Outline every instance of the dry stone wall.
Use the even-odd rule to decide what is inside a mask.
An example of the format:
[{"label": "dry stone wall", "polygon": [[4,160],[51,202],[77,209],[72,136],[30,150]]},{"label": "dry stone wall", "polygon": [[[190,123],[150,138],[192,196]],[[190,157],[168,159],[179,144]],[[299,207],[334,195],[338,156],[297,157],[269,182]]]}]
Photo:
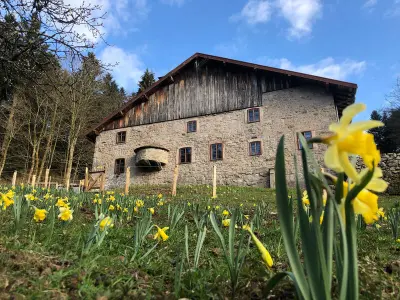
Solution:
[{"label": "dry stone wall", "polygon": [[[114,164],[116,159],[125,158],[125,166],[131,166],[131,184],[162,184],[171,183],[173,178],[173,169],[178,160],[179,149],[183,147],[192,147],[192,162],[188,164],[180,164],[178,184],[211,184],[213,164],[217,166],[217,184],[222,185],[255,186],[264,187],[270,187],[270,170],[274,168],[276,148],[281,135],[285,135],[286,163],[288,178],[290,182],[294,182],[294,170],[293,155],[299,156],[296,133],[306,131],[312,131],[313,136],[325,134],[330,123],[337,121],[337,113],[332,95],[323,88],[313,86],[292,88],[263,94],[260,110],[260,122],[252,123],[247,123],[247,109],[237,110],[219,114],[170,121],[105,131],[101,132],[96,141],[94,159],[94,167],[103,166],[106,170],[106,188],[123,186],[125,181],[125,174],[114,175]],[[148,172],[135,166],[135,156],[134,149],[149,145],[158,145],[168,149],[168,163],[159,172]],[[214,143],[223,143],[223,161],[210,161],[210,146]],[[249,144],[253,141],[261,141],[262,154],[258,156],[249,156]],[[318,160],[322,161],[325,145],[314,145],[313,151]],[[187,133],[186,129],[187,121],[197,120],[197,132]],[[116,134],[120,131],[126,131],[126,144],[116,144]]]},{"label": "dry stone wall", "polygon": [[[385,154],[381,154],[381,161],[379,165],[381,167],[383,174],[383,178],[390,184],[386,192],[393,195],[400,195],[400,153],[387,153]],[[356,169],[360,170],[366,167],[363,162],[361,158],[358,158],[356,165]]]}]

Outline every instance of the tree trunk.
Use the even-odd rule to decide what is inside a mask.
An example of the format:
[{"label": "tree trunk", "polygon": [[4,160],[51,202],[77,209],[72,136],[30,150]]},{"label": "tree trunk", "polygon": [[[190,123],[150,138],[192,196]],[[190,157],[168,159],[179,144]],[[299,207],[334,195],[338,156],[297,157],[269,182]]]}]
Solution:
[{"label": "tree trunk", "polygon": [[73,159],[75,148],[77,141],[77,136],[75,139],[75,137],[71,139],[71,142],[69,146],[68,152],[67,165],[64,182],[67,189],[69,188],[69,185],[72,171]]},{"label": "tree trunk", "polygon": [[1,148],[0,157],[0,177],[1,177],[5,164],[10,144],[13,138],[15,133],[14,132],[15,128],[13,127],[15,126],[14,122],[15,110],[17,101],[17,97],[15,95],[13,98],[13,102],[11,108],[8,118],[6,128],[6,130]]}]

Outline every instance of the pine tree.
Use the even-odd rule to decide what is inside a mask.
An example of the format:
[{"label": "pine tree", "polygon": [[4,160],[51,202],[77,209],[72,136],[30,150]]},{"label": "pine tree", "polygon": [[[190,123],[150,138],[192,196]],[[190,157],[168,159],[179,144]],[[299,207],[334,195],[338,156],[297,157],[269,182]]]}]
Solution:
[{"label": "pine tree", "polygon": [[150,87],[151,85],[155,83],[155,73],[146,68],[146,70],[142,76],[141,75],[141,79],[138,83],[138,88],[139,86],[137,93],[138,94]]}]

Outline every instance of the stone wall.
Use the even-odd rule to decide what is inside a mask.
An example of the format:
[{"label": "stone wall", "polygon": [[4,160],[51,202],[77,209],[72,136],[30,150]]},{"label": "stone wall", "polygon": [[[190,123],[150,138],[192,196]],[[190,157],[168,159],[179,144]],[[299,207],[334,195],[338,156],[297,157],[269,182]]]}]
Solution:
[{"label": "stone wall", "polygon": [[[387,153],[385,154],[381,154],[381,161],[379,165],[381,168],[383,173],[383,177],[389,184],[387,191],[388,194],[395,195],[400,195],[400,153]],[[363,162],[359,157],[356,163],[356,169],[360,170],[366,167]]]},{"label": "stone wall", "polygon": [[[304,131],[312,131],[314,137],[326,133],[329,124],[337,121],[337,114],[332,95],[323,88],[310,86],[287,89],[263,94],[260,110],[260,122],[252,123],[247,123],[247,109],[238,110],[219,114],[177,120],[105,131],[101,132],[96,141],[94,159],[94,166],[104,166],[106,170],[106,188],[123,186],[126,174],[114,175],[114,164],[116,158],[125,158],[126,165],[131,167],[131,184],[163,184],[172,182],[174,167],[178,160],[179,147],[192,147],[192,163],[180,165],[178,184],[212,184],[212,166],[217,165],[217,184],[222,185],[254,186],[269,187],[270,183],[269,176],[270,170],[274,168],[276,149],[280,136],[285,135],[287,173],[289,181],[294,181],[294,172],[293,155],[300,157],[300,150],[298,150],[296,133]],[[168,149],[168,163],[159,172],[147,172],[135,166],[135,156],[134,149],[147,145],[157,145]],[[222,161],[210,161],[210,145],[214,143],[223,143],[224,156]],[[249,145],[250,141],[261,141],[262,152],[261,156],[249,156]],[[325,145],[314,145],[313,151],[318,160],[322,161]],[[191,133],[186,133],[186,123],[191,120],[197,120],[197,132]],[[115,144],[117,131],[126,131],[126,144]]]}]

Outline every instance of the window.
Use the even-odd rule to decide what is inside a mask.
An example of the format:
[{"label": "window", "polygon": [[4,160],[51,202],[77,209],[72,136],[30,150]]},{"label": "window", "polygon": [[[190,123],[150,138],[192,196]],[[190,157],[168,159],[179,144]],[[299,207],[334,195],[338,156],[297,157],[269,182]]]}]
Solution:
[{"label": "window", "polygon": [[[310,131],[303,131],[305,132],[301,132],[301,133],[305,138],[307,141],[312,138],[312,132]],[[301,139],[298,139],[298,149],[302,150],[302,146],[300,140]],[[313,149],[313,144],[310,143],[308,146],[309,146],[309,149]]]},{"label": "window", "polygon": [[115,166],[114,173],[118,175],[124,173],[125,169],[125,160],[124,158],[120,158],[115,160]]},{"label": "window", "polygon": [[210,154],[211,160],[222,160],[223,158],[223,144],[221,143],[215,143],[217,144],[212,144],[210,147]]},{"label": "window", "polygon": [[252,108],[248,110],[248,123],[259,122],[260,120],[260,109],[258,108]]},{"label": "window", "polygon": [[126,142],[126,131],[120,131],[122,132],[117,132],[116,140],[117,144],[121,144]]},{"label": "window", "polygon": [[192,152],[192,148],[190,147],[186,147],[184,148],[180,148],[179,153],[180,157],[179,160],[181,164],[187,163],[191,163]]},{"label": "window", "polygon": [[187,131],[188,133],[192,132],[196,132],[197,130],[197,121],[191,121],[187,122]]},{"label": "window", "polygon": [[259,141],[249,142],[249,153],[251,156],[255,156],[263,154],[261,152],[261,142]]}]

